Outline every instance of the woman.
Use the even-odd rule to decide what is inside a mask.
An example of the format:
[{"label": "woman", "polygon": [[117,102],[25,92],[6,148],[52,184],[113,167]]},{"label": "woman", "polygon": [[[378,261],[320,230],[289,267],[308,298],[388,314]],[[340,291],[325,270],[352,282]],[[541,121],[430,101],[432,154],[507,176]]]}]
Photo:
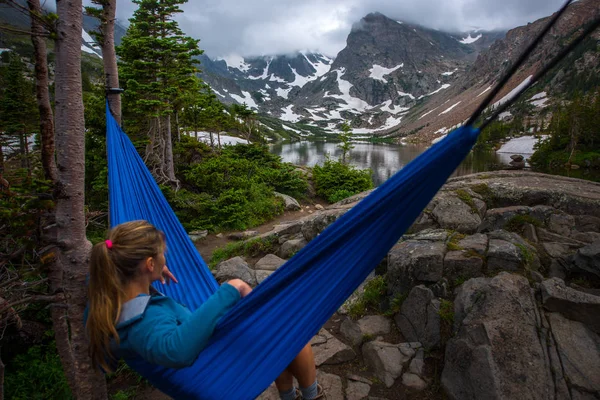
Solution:
[{"label": "woman", "polygon": [[[89,311],[86,326],[90,341],[90,353],[93,363],[107,370],[111,369],[109,362],[128,355],[137,355],[151,363],[173,368],[182,368],[192,364],[206,345],[219,320],[240,298],[248,295],[252,290],[249,285],[236,278],[225,283],[199,308],[194,313],[173,300],[154,291],[150,284],[157,280],[168,283],[177,281],[165,264],[164,252],[166,248],[164,234],[146,221],[133,221],[116,226],[109,232],[107,240],[94,245],[91,256],[89,288]],[[324,399],[323,389],[317,382],[312,348],[308,344],[276,380],[281,400]],[[300,389],[293,387],[294,376],[298,381]]]}]

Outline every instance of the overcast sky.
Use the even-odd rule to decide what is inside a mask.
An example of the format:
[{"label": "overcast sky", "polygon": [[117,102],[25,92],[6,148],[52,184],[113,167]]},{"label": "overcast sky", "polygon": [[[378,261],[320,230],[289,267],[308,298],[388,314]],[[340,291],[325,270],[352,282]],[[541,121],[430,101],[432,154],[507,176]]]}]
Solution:
[{"label": "overcast sky", "polygon": [[[551,14],[560,7],[564,0],[191,0],[181,8],[185,11],[177,17],[181,27],[190,36],[201,39],[200,46],[212,58],[234,54],[246,56],[291,53],[298,50],[318,51],[334,57],[344,46],[352,24],[370,12],[378,11],[391,18],[420,24],[425,26],[444,30],[463,31],[473,28],[496,29],[509,29]],[[118,18],[125,20],[131,17],[136,6],[129,0],[117,0]]]}]

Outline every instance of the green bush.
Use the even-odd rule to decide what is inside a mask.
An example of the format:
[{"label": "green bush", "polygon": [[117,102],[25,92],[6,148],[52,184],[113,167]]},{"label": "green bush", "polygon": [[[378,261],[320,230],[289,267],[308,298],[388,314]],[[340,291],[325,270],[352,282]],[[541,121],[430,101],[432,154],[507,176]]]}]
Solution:
[{"label": "green bush", "polygon": [[317,194],[331,203],[339,201],[343,199],[372,188],[373,186],[370,170],[359,170],[349,165],[328,159],[323,166],[316,165],[313,169],[313,175]]},{"label": "green bush", "polygon": [[[307,182],[302,173],[296,171],[294,165],[282,163],[280,157],[269,153],[267,146],[238,144],[234,146],[227,146],[220,152],[215,152],[202,146],[186,143],[178,147],[178,158],[192,164],[176,168],[181,172],[184,189],[176,192],[169,187],[163,187],[163,192],[183,225],[187,230],[204,229],[214,231],[229,229],[243,230],[261,224],[283,212],[283,202],[274,195],[275,191],[298,197],[304,196],[307,189]],[[189,152],[195,153],[190,157]]]},{"label": "green bush", "polygon": [[30,400],[63,399],[67,400],[73,398],[64,373],[62,367],[54,342],[48,345],[40,345],[32,346],[26,353],[18,355],[9,363],[7,363],[5,382],[6,398],[16,400]]}]

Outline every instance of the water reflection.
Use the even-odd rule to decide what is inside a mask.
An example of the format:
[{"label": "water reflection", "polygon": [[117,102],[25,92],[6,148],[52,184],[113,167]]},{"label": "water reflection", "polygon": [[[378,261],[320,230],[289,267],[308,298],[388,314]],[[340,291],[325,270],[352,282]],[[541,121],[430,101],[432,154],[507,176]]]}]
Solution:
[{"label": "water reflection", "polygon": [[[428,148],[423,145],[395,145],[389,144],[355,143],[349,157],[349,163],[361,169],[372,168],[374,184],[378,186]],[[342,152],[338,147],[338,143],[326,142],[295,142],[293,143],[280,143],[271,145],[271,152],[282,157],[283,161],[299,165],[313,166],[317,164],[323,164],[327,155],[333,159],[341,158]],[[502,160],[493,152],[471,152],[454,173],[453,176],[458,176],[501,168]]]}]

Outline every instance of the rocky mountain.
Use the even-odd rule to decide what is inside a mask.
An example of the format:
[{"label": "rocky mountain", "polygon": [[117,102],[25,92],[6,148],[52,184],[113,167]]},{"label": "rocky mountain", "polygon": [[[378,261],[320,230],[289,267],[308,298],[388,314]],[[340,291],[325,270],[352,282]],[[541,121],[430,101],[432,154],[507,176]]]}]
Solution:
[{"label": "rocky mountain", "polygon": [[[420,140],[430,141],[448,132],[465,121],[500,77],[548,21],[550,16],[506,32],[488,32],[477,29],[462,33],[447,33],[389,18],[379,13],[371,13],[355,24],[347,39],[347,46],[332,60],[316,53],[246,59],[241,58],[215,61],[206,56],[202,59],[203,77],[225,103],[244,102],[266,116],[283,120],[285,130],[297,130],[299,135],[316,130],[321,133],[336,132],[342,120],[350,121],[355,135],[401,137],[417,133]],[[564,91],[574,87],[584,88],[588,83],[597,85],[600,62],[597,45],[599,34],[595,34],[576,52],[527,94],[527,104],[542,110],[556,93],[560,97]],[[501,102],[538,70],[600,12],[598,0],[580,0],[572,4],[548,36],[494,101]]]},{"label": "rocky mountain", "polygon": [[[413,108],[396,128],[396,134],[404,136],[409,133],[416,133],[430,140],[446,133],[452,128],[464,122],[483,99],[485,94],[516,60],[526,47],[542,29],[551,17],[549,16],[524,26],[515,28],[507,32],[505,38],[496,40],[487,50],[482,51],[467,72],[458,77],[454,85],[446,91]],[[547,106],[552,97],[560,98],[573,87],[582,88],[600,85],[600,81],[596,78],[600,72],[600,33],[597,31],[524,96],[525,102],[535,109],[541,110]],[[567,43],[579,34],[584,27],[600,14],[600,3],[596,0],[581,0],[571,5],[543,42],[530,55],[526,62],[494,100],[494,104],[502,102],[514,93],[515,89],[528,80]]]},{"label": "rocky mountain", "polygon": [[321,54],[299,53],[292,55],[248,58],[232,57],[225,60],[213,60],[206,55],[201,57],[202,77],[224,102],[245,103],[261,112],[291,123],[304,122],[306,128],[319,128],[326,132],[334,132],[343,120],[351,120],[355,133],[369,134],[398,125],[408,110],[422,100],[449,88],[457,76],[465,72],[483,48],[489,46],[493,39],[504,36],[502,32],[488,32],[451,34],[392,19],[378,13],[371,13],[355,24],[347,40],[347,45],[333,60]]}]

